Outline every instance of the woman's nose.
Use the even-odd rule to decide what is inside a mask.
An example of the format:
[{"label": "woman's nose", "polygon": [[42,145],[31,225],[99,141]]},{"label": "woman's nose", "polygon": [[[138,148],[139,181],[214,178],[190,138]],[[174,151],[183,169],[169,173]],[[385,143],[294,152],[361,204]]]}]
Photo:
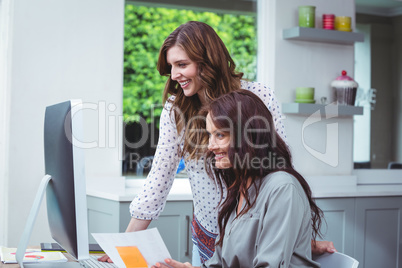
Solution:
[{"label": "woman's nose", "polygon": [[180,78],[180,72],[176,69],[178,68],[172,67],[171,70],[171,79],[174,80],[178,80],[179,76]]},{"label": "woman's nose", "polygon": [[213,151],[215,148],[216,150],[216,144],[211,137],[209,140],[208,146],[208,150]]}]

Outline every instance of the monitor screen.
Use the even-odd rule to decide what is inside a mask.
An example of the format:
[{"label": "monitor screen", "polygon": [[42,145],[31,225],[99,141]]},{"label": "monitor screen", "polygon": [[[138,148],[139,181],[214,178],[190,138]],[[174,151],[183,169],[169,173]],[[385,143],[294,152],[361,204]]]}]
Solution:
[{"label": "monitor screen", "polygon": [[[24,231],[19,243],[16,256],[18,263],[22,264],[22,260],[24,255],[41,202],[46,190],[46,203],[49,225],[51,234],[55,241],[71,255],[75,260],[84,260],[89,258],[88,222],[87,215],[87,209],[84,159],[84,149],[77,145],[82,138],[83,128],[82,111],[83,113],[82,101],[69,101],[46,107],[45,115],[44,132],[45,176],[42,180],[33,203]],[[44,263],[40,263],[39,266],[44,268]]]},{"label": "monitor screen", "polygon": [[44,144],[45,166],[45,173],[52,176],[46,190],[47,209],[49,226],[53,239],[77,260],[88,258],[88,230],[87,215],[86,192],[85,173],[84,162],[85,162],[83,149],[76,146],[75,141],[82,138],[82,103],[79,101],[69,101],[46,107],[44,130]]}]

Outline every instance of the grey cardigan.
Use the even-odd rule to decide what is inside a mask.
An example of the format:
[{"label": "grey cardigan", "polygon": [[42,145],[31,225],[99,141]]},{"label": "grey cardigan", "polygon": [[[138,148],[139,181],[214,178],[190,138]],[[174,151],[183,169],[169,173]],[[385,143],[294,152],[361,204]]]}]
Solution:
[{"label": "grey cardigan", "polygon": [[[267,176],[263,180],[257,200],[255,204],[248,213],[236,219],[236,212],[232,213],[225,230],[223,246],[217,246],[213,257],[205,263],[202,267],[280,267],[321,267],[311,259],[311,237],[312,232],[310,207],[305,192],[295,177],[285,172],[276,172]],[[251,187],[248,191],[251,197],[255,196],[255,188]]]}]

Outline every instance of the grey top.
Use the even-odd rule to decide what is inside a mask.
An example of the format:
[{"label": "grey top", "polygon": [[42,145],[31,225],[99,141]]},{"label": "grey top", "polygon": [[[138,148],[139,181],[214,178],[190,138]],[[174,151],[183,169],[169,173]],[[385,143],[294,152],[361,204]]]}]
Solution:
[{"label": "grey top", "polygon": [[[311,212],[307,197],[302,187],[295,177],[285,172],[276,172],[267,176],[263,180],[258,198],[254,206],[244,215],[234,220],[236,212],[232,213],[226,226],[223,246],[216,246],[214,256],[201,267],[315,267],[321,267],[311,259],[311,248],[312,231],[311,222]],[[248,191],[251,197],[255,195],[255,190],[252,186]]]}]

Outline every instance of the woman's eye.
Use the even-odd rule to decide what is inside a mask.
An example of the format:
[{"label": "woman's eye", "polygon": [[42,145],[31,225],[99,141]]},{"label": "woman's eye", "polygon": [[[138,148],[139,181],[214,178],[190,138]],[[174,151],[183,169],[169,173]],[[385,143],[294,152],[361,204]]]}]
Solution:
[{"label": "woman's eye", "polygon": [[182,68],[186,66],[186,64],[185,63],[181,63],[177,65]]},{"label": "woman's eye", "polygon": [[224,136],[225,135],[221,133],[217,133],[216,136],[219,138],[223,138]]}]

